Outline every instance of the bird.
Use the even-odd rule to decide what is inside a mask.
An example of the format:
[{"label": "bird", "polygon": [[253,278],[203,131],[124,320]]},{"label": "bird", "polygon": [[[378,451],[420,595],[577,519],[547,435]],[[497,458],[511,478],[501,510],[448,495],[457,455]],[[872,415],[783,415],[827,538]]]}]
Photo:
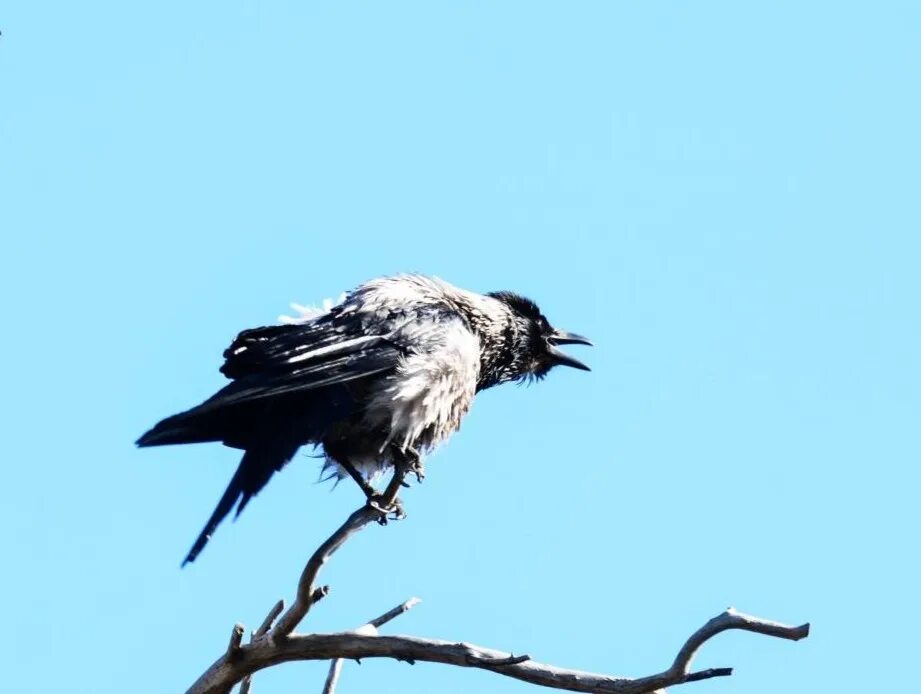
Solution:
[{"label": "bird", "polygon": [[412,470],[421,482],[423,457],[457,430],[478,392],[503,383],[539,381],[558,365],[589,371],[588,366],[558,348],[564,344],[593,344],[583,336],[553,328],[534,301],[509,290],[481,294],[459,288],[439,278],[418,274],[402,274],[371,279],[343,296],[339,303],[283,323],[241,331],[225,351],[221,371],[231,382],[197,406],[161,420],[135,442],[139,447],[215,442],[243,451],[242,459],[218,503],[181,565],[195,561],[217,528],[236,505],[235,518],[303,446],[312,445],[321,450],[330,479],[353,478],[373,504],[377,493],[371,482],[391,469]]}]

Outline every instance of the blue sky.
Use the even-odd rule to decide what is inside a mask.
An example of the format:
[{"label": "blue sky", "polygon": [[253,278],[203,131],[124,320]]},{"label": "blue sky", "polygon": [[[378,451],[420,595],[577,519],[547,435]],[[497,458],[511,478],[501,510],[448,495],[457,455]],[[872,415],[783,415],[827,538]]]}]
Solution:
[{"label": "blue sky", "polygon": [[[377,275],[416,269],[476,290],[513,289],[533,296],[555,324],[592,336],[597,347],[579,351],[594,372],[558,372],[531,388],[503,387],[480,395],[460,434],[429,460],[426,484],[406,492],[407,521],[365,531],[341,552],[322,577],[334,590],[302,627],[320,632],[352,628],[412,595],[425,601],[387,630],[475,642],[570,667],[635,676],[665,668],[688,633],[728,605],[784,622],[813,621],[813,636],[798,645],[736,632],[708,644],[698,665],[737,667],[734,678],[687,685],[686,692],[847,692],[903,690],[919,624],[919,256],[919,9],[915,3],[304,3],[298,2],[10,3],[0,10],[0,172],[4,481],[0,488],[3,686],[12,692],[182,691],[221,651],[236,620],[255,627],[276,598],[289,597],[306,555],[360,502],[356,488],[317,485],[318,462],[302,454],[184,571],[178,565],[237,464],[236,452],[214,445],[137,451],[133,439],[161,417],[196,403],[221,385],[220,354],[238,329],[273,322],[290,301],[314,303]],[[346,666],[339,692],[524,692],[526,685],[478,671],[371,661]],[[254,692],[320,691],[326,665],[292,664],[256,676]]]}]

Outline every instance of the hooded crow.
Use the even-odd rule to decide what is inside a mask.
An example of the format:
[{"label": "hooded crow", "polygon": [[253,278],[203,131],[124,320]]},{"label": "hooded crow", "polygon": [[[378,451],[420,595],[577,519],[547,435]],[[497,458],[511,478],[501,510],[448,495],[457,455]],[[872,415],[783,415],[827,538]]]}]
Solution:
[{"label": "hooded crow", "polygon": [[286,324],[243,330],[224,353],[225,361],[220,371],[232,381],[200,405],[159,422],[136,442],[140,447],[215,441],[244,451],[242,460],[214,511],[182,564],[194,561],[220,523],[236,505],[237,515],[304,444],[322,447],[327,467],[337,479],[352,476],[370,498],[375,492],[370,483],[381,471],[407,463],[421,475],[421,457],[457,430],[478,391],[506,382],[541,379],[557,364],[587,370],[587,366],[558,348],[566,344],[591,344],[585,337],[553,328],[534,302],[513,292],[501,291],[482,295],[455,287],[439,279],[414,274],[375,279],[361,285],[330,309]]}]

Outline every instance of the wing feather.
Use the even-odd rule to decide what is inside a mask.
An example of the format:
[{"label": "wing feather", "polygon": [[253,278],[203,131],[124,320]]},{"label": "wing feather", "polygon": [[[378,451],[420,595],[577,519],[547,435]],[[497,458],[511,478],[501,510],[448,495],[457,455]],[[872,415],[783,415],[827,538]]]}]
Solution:
[{"label": "wing feather", "polygon": [[239,335],[225,352],[225,363],[220,370],[234,381],[190,412],[196,415],[205,414],[218,409],[278,396],[286,396],[348,382],[393,370],[398,364],[404,351],[386,335],[374,334],[349,335],[347,330],[328,321],[318,324],[272,326],[245,331]]}]

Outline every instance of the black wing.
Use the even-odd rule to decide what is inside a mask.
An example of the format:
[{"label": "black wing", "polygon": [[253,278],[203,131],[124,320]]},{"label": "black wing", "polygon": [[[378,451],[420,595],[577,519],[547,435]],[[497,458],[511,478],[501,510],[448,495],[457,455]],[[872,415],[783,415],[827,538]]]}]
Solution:
[{"label": "black wing", "polygon": [[314,326],[277,326],[288,330],[269,329],[270,335],[264,330],[243,332],[225,353],[226,360],[221,372],[235,380],[200,406],[204,410],[308,391],[353,381],[396,368],[403,351],[388,335],[372,334],[353,334],[333,329],[319,330]]},{"label": "black wing", "polygon": [[[239,434],[253,421],[252,408],[282,400],[299,399],[302,415],[301,421],[313,419],[318,428],[329,423],[329,418],[347,415],[350,403],[344,389],[334,387],[395,369],[404,351],[387,334],[363,333],[360,326],[353,322],[342,324],[322,319],[307,324],[273,326],[241,332],[225,352],[226,360],[220,371],[235,380],[198,406],[163,420],[138,440],[138,445],[147,446],[222,440],[229,445],[246,447]],[[299,397],[325,388],[324,397],[312,398]]]}]

